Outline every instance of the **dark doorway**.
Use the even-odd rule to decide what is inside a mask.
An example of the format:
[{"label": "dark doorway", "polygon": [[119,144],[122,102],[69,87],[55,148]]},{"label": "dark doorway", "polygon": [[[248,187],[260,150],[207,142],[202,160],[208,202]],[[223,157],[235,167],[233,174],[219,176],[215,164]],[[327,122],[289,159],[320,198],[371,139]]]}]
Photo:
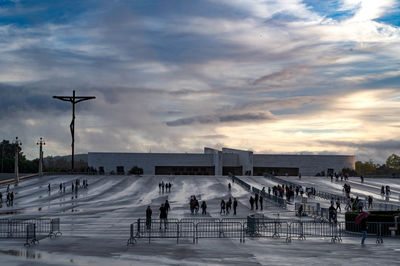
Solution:
[{"label": "dark doorway", "polygon": [[275,174],[273,175],[283,176],[287,174],[289,176],[298,176],[299,172],[299,168],[278,167],[254,167],[253,170],[254,175],[257,176],[261,176],[265,174],[263,173]]},{"label": "dark doorway", "polygon": [[236,176],[242,176],[243,174],[243,167],[241,166],[235,167],[231,167],[225,166],[227,167],[223,167],[222,172],[222,174],[225,176],[229,176],[227,175],[232,174]]},{"label": "dark doorway", "polygon": [[215,175],[215,167],[213,166],[155,166],[155,175]]},{"label": "dark doorway", "polygon": [[124,167],[125,166],[117,166],[116,169],[117,174],[120,175],[124,175],[125,174]]}]

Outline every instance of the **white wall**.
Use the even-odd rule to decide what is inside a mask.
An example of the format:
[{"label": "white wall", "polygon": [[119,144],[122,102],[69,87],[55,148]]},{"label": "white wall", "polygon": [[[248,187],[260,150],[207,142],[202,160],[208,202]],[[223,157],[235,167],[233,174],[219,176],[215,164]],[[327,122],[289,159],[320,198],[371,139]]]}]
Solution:
[{"label": "white wall", "polygon": [[97,169],[101,166],[103,166],[106,173],[115,172],[117,166],[123,166],[126,173],[134,166],[137,166],[143,169],[145,175],[155,175],[155,166],[214,166],[214,154],[197,154],[175,153],[112,153],[90,152],[88,154],[88,165]]},{"label": "white wall", "polygon": [[314,176],[318,172],[325,171],[325,175],[328,168],[332,168],[336,173],[340,172],[344,168],[355,168],[355,161],[354,156],[350,155],[277,155],[255,154],[254,157],[254,167],[286,167],[299,168],[300,173],[303,175],[309,175]]},{"label": "white wall", "polygon": [[242,175],[244,175],[246,171],[251,171],[252,174],[253,172],[253,152],[251,151],[235,150],[237,149],[222,148],[223,157],[229,154],[237,154],[238,158],[238,166],[243,166],[242,169]]}]

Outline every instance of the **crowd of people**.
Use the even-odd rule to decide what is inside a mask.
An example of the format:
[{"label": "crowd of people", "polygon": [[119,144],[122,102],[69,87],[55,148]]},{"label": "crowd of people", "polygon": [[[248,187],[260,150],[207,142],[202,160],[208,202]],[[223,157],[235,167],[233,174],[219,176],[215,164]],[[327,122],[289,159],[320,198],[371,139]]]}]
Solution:
[{"label": "crowd of people", "polygon": [[171,192],[171,190],[172,184],[170,182],[166,183],[163,181],[159,183],[159,192],[162,193],[160,192],[164,193],[164,191],[167,192]]},{"label": "crowd of people", "polygon": [[[8,184],[6,191],[7,194],[6,199],[6,203],[7,207],[12,206],[13,206],[14,202],[15,195],[13,191],[10,192],[10,185]],[[0,205],[1,203],[0,207],[2,206],[3,200],[3,195],[0,191]]]},{"label": "crowd of people", "polygon": [[[161,204],[161,205],[159,209],[159,214],[160,222],[159,227],[160,231],[163,227],[165,230],[168,229],[168,213],[170,210],[171,209],[168,200],[166,200],[165,203]],[[152,223],[152,210],[150,206],[148,206],[146,210],[146,227],[147,229],[151,229]]]},{"label": "crowd of people", "polygon": [[[71,191],[77,193],[79,188],[86,189],[88,189],[89,184],[88,183],[87,179],[83,179],[81,184],[81,180],[79,179],[75,179],[75,180],[71,182]],[[61,182],[63,183],[59,183],[58,188],[59,186],[59,192],[61,193],[65,193],[67,184],[66,182]],[[51,190],[51,185],[49,182],[48,187],[48,191],[50,194]]]}]

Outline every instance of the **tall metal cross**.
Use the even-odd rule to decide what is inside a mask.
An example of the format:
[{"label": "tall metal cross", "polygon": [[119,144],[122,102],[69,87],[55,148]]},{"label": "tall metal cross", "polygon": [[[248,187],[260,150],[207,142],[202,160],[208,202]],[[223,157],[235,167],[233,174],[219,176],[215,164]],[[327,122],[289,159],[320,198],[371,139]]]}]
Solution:
[{"label": "tall metal cross", "polygon": [[72,138],[72,145],[71,143],[72,150],[71,167],[71,171],[73,174],[74,170],[74,142],[75,122],[75,104],[76,104],[83,101],[94,99],[97,97],[93,96],[75,96],[75,90],[73,90],[73,94],[71,98],[71,96],[53,96],[53,98],[58,99],[64,101],[71,102],[72,104],[72,120],[70,125],[70,129]]}]

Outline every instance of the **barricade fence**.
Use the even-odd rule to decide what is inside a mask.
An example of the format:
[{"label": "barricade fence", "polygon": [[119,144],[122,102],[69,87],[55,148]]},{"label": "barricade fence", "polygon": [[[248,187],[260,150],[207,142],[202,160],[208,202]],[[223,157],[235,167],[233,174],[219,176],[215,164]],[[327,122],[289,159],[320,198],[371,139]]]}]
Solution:
[{"label": "barricade fence", "polygon": [[58,218],[53,219],[47,218],[37,218],[35,219],[0,219],[0,239],[28,239],[32,239],[33,233],[34,235],[35,244],[40,239],[48,237],[53,237],[61,235],[60,228],[60,219]]},{"label": "barricade fence", "polygon": [[[316,190],[315,195],[316,196],[323,199],[330,200],[335,199],[333,200],[339,199],[342,203],[346,203],[347,197],[343,195],[340,195],[322,191],[317,191]],[[373,203],[371,210],[395,211],[400,210],[400,205],[391,204],[387,203]],[[264,174],[264,177],[266,177],[278,183],[287,185],[298,186],[299,184],[281,179],[270,174]],[[367,202],[366,200],[365,209],[368,206]],[[362,196],[358,195],[356,195],[360,197]]]},{"label": "barricade fence", "polygon": [[269,194],[264,191],[260,190],[254,186],[252,187],[248,184],[237,177],[232,175],[230,175],[231,178],[241,186],[247,190],[252,190],[252,192],[257,193],[264,198],[264,199],[276,204],[277,205],[285,209],[287,208],[287,205],[286,200],[280,197],[274,196],[276,195]]},{"label": "barricade fence", "polygon": [[[305,220],[300,220],[292,221],[249,216],[246,218],[228,219],[206,218],[197,219],[185,218],[180,220],[176,219],[168,219],[164,222],[163,220],[157,219],[148,220],[139,218],[136,222],[130,225],[130,237],[127,242],[127,245],[133,245],[137,243],[137,239],[148,239],[149,243],[154,239],[176,239],[177,243],[182,239],[188,240],[198,244],[199,239],[239,239],[241,243],[244,243],[246,237],[255,238],[267,237],[272,238],[284,238],[286,242],[290,242],[294,239],[304,240],[308,238],[329,238],[333,242],[341,242],[343,237],[361,237],[360,227],[353,222],[334,222]],[[368,230],[367,229],[368,236],[376,236],[376,243],[383,243],[383,237],[393,236],[393,230],[400,230],[400,227],[393,227],[394,223],[381,223],[367,222]]]},{"label": "barricade fence", "polygon": [[230,175],[228,176],[232,178],[232,182],[235,183],[239,184],[241,186],[245,189],[249,191],[251,190],[251,186],[237,177],[233,175]]}]

